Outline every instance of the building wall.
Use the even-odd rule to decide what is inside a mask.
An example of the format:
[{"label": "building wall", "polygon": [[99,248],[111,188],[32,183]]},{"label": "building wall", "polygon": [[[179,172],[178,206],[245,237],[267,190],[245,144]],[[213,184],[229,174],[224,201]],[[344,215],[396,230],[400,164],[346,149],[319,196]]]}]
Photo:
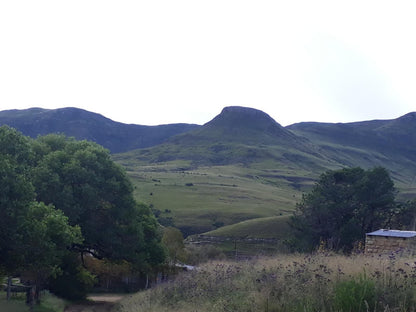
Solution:
[{"label": "building wall", "polygon": [[366,237],[365,252],[367,254],[385,254],[394,252],[398,252],[402,253],[404,252],[414,254],[416,251],[416,239],[414,238],[387,237],[383,236],[379,236],[367,235]]}]

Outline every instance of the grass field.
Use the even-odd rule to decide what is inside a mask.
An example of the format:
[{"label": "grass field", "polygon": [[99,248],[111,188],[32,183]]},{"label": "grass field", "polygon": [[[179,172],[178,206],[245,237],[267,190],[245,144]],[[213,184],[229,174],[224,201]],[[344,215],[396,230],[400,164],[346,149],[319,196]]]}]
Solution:
[{"label": "grass field", "polygon": [[[2,292],[0,298],[0,312],[25,312],[29,311],[29,307],[25,304],[25,293],[19,293],[12,296],[11,300],[7,301],[6,298],[6,292]],[[63,300],[46,292],[42,295],[40,304],[33,307],[33,312],[63,312],[65,307],[67,303]]]},{"label": "grass field", "polygon": [[287,235],[290,228],[288,221],[290,216],[286,215],[284,216],[276,216],[272,217],[260,218],[249,220],[234,224],[222,227],[218,229],[205,233],[204,234],[208,236],[215,236],[237,238],[256,238],[271,239],[269,238],[284,239]]},{"label": "grass field", "polygon": [[128,167],[128,173],[135,185],[135,195],[138,200],[149,205],[164,218],[172,218],[175,226],[190,234],[206,232],[225,225],[229,225],[252,219],[276,216],[287,215],[293,211],[296,202],[301,199],[301,191],[309,188],[313,184],[311,176],[291,175],[290,171],[268,170],[261,170],[236,166],[224,166],[191,168],[181,163],[167,163],[144,166]]},{"label": "grass field", "polygon": [[24,300],[22,299],[13,299],[9,301],[6,300],[6,295],[4,291],[2,294],[1,292],[0,303],[0,311],[9,312],[27,312],[29,309]]},{"label": "grass field", "polygon": [[[345,167],[359,166],[363,168],[371,168],[375,166],[383,166],[389,169],[399,191],[397,198],[401,200],[413,199],[416,195],[416,181],[410,169],[414,167],[405,156],[399,163],[381,153],[363,148],[344,146],[331,143],[323,143],[319,147],[306,145],[310,149],[310,153],[292,148],[284,148],[280,146],[249,146],[241,144],[215,144],[208,140],[207,145],[190,143],[181,145],[167,144],[152,148],[129,152],[124,154],[113,155],[114,160],[125,168],[135,187],[135,196],[137,200],[150,205],[162,224],[178,227],[185,236],[213,231],[224,226],[237,225],[222,229],[229,236],[279,235],[273,226],[272,217],[287,216],[291,214],[302,197],[302,193],[308,192],[321,174],[329,169],[338,169]],[[252,226],[241,222],[258,219]],[[265,230],[258,231],[259,226]]]},{"label": "grass field", "polygon": [[204,311],[215,312],[235,311],[246,312],[311,312],[315,311],[330,312],[368,312],[381,312],[392,311],[410,312],[416,310],[416,288],[414,281],[416,271],[413,258],[396,258],[392,255],[383,257],[369,257],[362,255],[345,256],[327,253],[284,255],[259,258],[253,261],[228,261],[214,262],[203,265],[196,270],[179,275],[175,280],[123,299],[116,307],[115,311],[120,312],[146,311],[151,312],[167,311],[178,312]]}]

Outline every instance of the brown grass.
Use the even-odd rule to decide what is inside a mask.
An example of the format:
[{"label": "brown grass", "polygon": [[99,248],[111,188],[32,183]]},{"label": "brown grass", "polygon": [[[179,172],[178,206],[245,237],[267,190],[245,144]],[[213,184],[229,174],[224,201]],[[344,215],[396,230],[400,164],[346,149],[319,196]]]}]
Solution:
[{"label": "brown grass", "polygon": [[172,311],[177,312],[200,311],[238,311],[242,312],[269,311],[356,311],[416,311],[416,289],[415,285],[416,273],[415,262],[410,258],[397,258],[393,255],[382,257],[368,257],[361,255],[345,256],[328,253],[320,253],[312,255],[283,255],[271,258],[261,258],[254,261],[240,262],[213,262],[202,266],[196,271],[179,275],[176,280],[124,299],[115,307],[115,311],[129,312],[150,311]]}]

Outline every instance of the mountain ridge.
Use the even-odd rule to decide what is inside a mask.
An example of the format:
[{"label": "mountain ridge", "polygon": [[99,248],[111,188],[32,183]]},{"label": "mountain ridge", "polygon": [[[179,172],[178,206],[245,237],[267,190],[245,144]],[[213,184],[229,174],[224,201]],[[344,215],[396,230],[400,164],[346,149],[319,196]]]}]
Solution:
[{"label": "mountain ridge", "polygon": [[72,107],[65,107],[67,108],[53,109],[33,108],[22,110],[12,110],[0,111],[0,125],[8,125],[15,128],[24,134],[31,137],[35,137],[52,133],[60,133],[80,139],[85,139],[93,141],[103,146],[108,149],[113,153],[125,152],[134,149],[147,147],[159,144],[174,135],[197,128],[200,125],[190,124],[171,124],[155,126],[146,126],[116,122],[99,114]]},{"label": "mountain ridge", "polygon": [[[309,191],[314,182],[324,171],[346,167],[361,167],[365,169],[380,166],[387,168],[392,176],[403,200],[413,199],[416,195],[416,143],[416,113],[410,113],[396,119],[386,120],[374,120],[350,123],[300,123],[283,127],[267,114],[255,109],[240,107],[225,107],[220,114],[202,126],[194,125],[179,126],[175,134],[170,125],[158,126],[113,127],[115,122],[102,116],[73,108],[48,114],[38,108],[31,111],[14,111],[7,113],[19,121],[14,124],[26,126],[39,131],[35,136],[64,125],[71,131],[91,131],[86,138],[108,147],[123,142],[126,152],[112,154],[113,159],[125,168],[133,183],[137,200],[151,206],[162,225],[176,225],[186,235],[212,230],[222,225],[228,225],[250,219],[290,215],[303,193]],[[148,147],[137,148],[145,140]],[[0,125],[4,114],[0,113]]]}]

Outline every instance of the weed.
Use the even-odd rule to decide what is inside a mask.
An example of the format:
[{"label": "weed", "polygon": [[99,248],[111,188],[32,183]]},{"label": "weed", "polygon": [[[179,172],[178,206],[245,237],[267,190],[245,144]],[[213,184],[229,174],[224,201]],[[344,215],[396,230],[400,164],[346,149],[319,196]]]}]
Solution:
[{"label": "weed", "polygon": [[326,252],[309,255],[282,255],[271,258],[261,258],[251,261],[233,262],[229,261],[213,262],[201,266],[196,270],[179,275],[175,280],[159,285],[152,289],[122,300],[116,308],[117,311],[127,312],[138,311],[170,311],[177,312],[200,311],[214,311],[291,312],[320,311],[324,312],[375,311],[416,311],[416,263],[409,258],[383,257],[367,257],[363,255],[343,256]]}]

